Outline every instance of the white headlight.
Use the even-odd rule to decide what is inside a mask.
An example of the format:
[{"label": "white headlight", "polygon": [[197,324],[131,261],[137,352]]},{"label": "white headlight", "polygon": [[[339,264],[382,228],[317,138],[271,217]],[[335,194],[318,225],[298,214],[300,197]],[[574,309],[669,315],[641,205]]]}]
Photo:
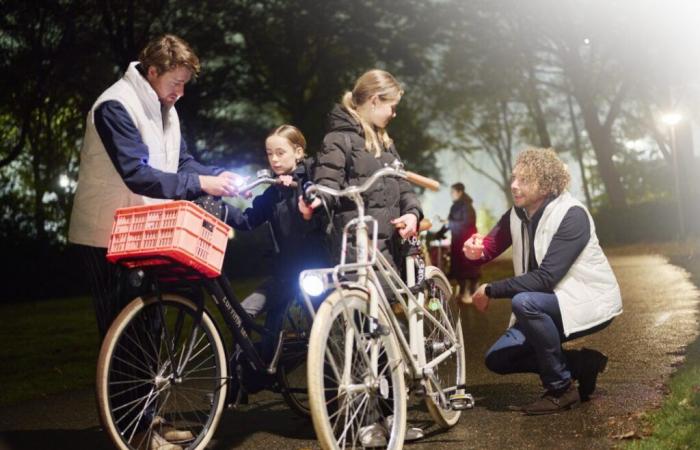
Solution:
[{"label": "white headlight", "polygon": [[322,278],[318,275],[310,274],[303,277],[301,281],[301,287],[306,294],[313,297],[321,295],[325,289],[325,284]]}]

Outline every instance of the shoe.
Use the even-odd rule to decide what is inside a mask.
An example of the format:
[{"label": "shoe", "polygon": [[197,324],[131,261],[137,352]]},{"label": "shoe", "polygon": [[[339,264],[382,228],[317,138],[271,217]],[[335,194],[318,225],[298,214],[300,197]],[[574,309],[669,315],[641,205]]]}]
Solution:
[{"label": "shoe", "polygon": [[176,428],[171,424],[167,422],[162,416],[156,416],[152,423],[152,428],[161,436],[166,440],[171,443],[179,444],[194,440],[194,436],[190,430],[181,430]]},{"label": "shoe", "polygon": [[[130,443],[132,446],[138,450],[184,450],[180,445],[174,444],[168,441],[158,433],[152,430],[136,433]],[[150,440],[146,444],[146,439]]]},{"label": "shoe", "polygon": [[[415,427],[407,427],[405,434],[404,441],[413,441],[418,440],[424,437],[424,432],[421,428]],[[393,425],[394,415],[390,415],[385,418],[385,424],[386,431],[387,437]]]},{"label": "shoe", "polygon": [[[371,448],[376,447],[386,447],[388,443],[389,434],[393,424],[394,415],[390,415],[383,420],[361,428],[359,435],[362,446]],[[424,433],[422,429],[415,427],[408,427],[405,433],[404,441],[414,441],[424,437]]]},{"label": "shoe", "polygon": [[608,357],[602,353],[592,349],[583,348],[580,352],[580,356],[581,364],[578,376],[579,389],[579,394],[582,401],[586,401],[590,399],[590,395],[595,391],[598,375],[606,370],[608,361]]},{"label": "shoe", "polygon": [[388,433],[386,428],[380,421],[367,426],[361,427],[359,431],[359,439],[362,446],[366,448],[386,447],[388,443]]},{"label": "shoe", "polygon": [[568,387],[561,391],[547,391],[541,398],[522,408],[525,415],[540,415],[553,414],[562,411],[572,409],[580,404],[580,395],[575,385],[572,381]]}]

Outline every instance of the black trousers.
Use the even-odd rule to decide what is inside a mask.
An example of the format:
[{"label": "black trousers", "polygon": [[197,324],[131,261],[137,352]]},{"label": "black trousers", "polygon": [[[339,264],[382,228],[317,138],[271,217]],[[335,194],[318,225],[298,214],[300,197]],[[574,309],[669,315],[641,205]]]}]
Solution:
[{"label": "black trousers", "polygon": [[104,338],[114,319],[129,302],[143,293],[143,289],[132,288],[127,282],[127,270],[119,265],[110,263],[106,258],[107,248],[95,247],[74,244],[73,247],[83,262],[83,268],[90,287],[100,340]]}]

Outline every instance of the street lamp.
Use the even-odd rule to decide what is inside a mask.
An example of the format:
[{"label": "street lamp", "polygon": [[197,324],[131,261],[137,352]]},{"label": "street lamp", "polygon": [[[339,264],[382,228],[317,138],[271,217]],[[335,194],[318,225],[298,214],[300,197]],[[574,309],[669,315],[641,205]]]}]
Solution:
[{"label": "street lamp", "polygon": [[661,117],[661,121],[666,125],[673,127],[679,123],[682,119],[683,118],[681,114],[676,112],[668,112],[670,113],[663,114]]},{"label": "street lamp", "polygon": [[668,126],[670,130],[671,140],[671,149],[673,160],[673,167],[675,174],[675,185],[677,201],[677,209],[679,224],[679,233],[681,238],[685,238],[685,227],[683,211],[681,199],[678,159],[678,154],[676,142],[676,125],[684,118],[679,112],[669,112],[661,115],[661,122]]}]

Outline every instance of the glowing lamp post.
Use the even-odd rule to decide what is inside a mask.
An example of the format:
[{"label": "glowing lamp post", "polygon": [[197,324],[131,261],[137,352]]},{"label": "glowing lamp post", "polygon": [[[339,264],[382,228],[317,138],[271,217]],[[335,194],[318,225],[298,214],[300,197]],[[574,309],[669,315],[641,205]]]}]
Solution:
[{"label": "glowing lamp post", "polygon": [[680,188],[678,159],[675,127],[683,118],[682,114],[675,112],[670,112],[661,116],[661,122],[669,127],[671,138],[671,152],[672,152],[676,194],[677,202],[677,209],[679,224],[679,233],[681,238],[685,238],[685,227]]}]

